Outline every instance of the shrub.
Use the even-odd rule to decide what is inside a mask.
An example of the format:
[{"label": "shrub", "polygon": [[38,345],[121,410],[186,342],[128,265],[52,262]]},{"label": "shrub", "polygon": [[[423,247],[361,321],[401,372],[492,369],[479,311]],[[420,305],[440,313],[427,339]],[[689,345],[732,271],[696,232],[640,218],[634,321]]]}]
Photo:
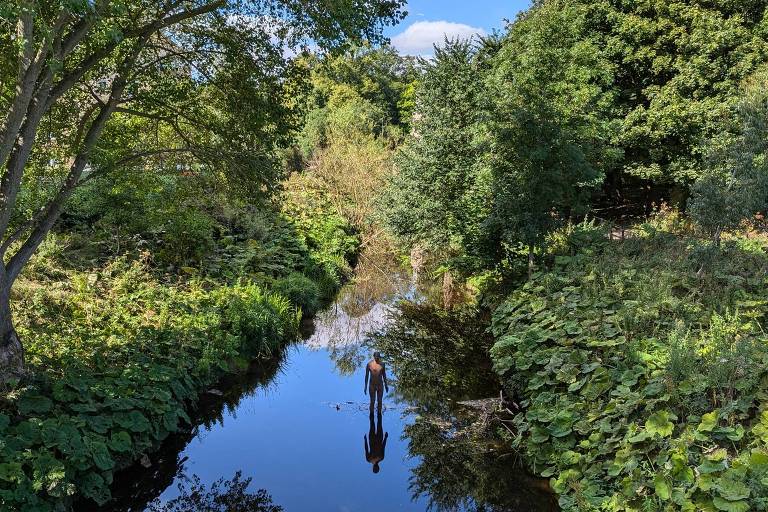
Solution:
[{"label": "shrub", "polygon": [[238,369],[240,360],[272,355],[298,332],[297,308],[285,298],[248,283],[225,287],[196,279],[184,285],[164,285],[151,275],[143,263],[120,258],[99,271],[87,273],[70,272],[70,282],[41,284],[23,280],[16,292],[15,306],[19,331],[27,345],[27,358],[36,378],[7,388],[0,397],[0,507],[4,510],[53,510],[66,506],[76,493],[102,504],[110,500],[109,484],[115,471],[140,457],[185,422],[190,422],[186,410],[197,395],[226,373]]},{"label": "shrub", "polygon": [[285,277],[275,281],[272,288],[277,293],[285,297],[293,303],[299,306],[303,313],[310,315],[318,311],[320,304],[320,290],[318,284],[308,277],[302,274],[294,272]]}]

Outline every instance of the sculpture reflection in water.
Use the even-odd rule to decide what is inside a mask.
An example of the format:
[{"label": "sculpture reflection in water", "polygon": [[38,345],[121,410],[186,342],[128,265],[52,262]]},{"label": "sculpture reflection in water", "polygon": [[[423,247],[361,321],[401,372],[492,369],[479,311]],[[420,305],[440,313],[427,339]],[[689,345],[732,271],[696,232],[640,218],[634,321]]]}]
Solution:
[{"label": "sculpture reflection in water", "polygon": [[368,435],[364,435],[365,458],[367,462],[372,464],[373,473],[379,473],[380,469],[380,463],[385,459],[385,452],[388,434],[384,432],[382,424],[382,414],[380,410],[377,415],[377,421],[374,425],[374,416],[372,412],[369,417],[370,422]]},{"label": "sculpture reflection in water", "polygon": [[415,420],[405,427],[404,436],[408,443],[408,455],[420,462],[412,469],[410,488],[413,496],[428,497],[431,511],[472,511],[495,512],[515,511],[548,512],[558,510],[555,496],[549,491],[547,482],[528,475],[516,455],[499,433],[504,429],[491,407],[480,410],[473,404],[498,404],[500,386],[488,356],[493,339],[486,330],[481,314],[474,308],[462,307],[447,311],[422,303],[402,302],[399,306],[391,324],[369,340],[369,349],[379,350],[386,355],[392,375],[396,377],[394,398]]}]

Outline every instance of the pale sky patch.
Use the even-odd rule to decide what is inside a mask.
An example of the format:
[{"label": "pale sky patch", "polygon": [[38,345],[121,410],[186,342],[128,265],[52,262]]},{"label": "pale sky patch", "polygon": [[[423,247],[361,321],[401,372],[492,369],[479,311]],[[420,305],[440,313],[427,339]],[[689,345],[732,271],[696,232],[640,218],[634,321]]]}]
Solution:
[{"label": "pale sky patch", "polygon": [[445,21],[419,21],[413,23],[402,32],[391,38],[392,46],[402,54],[427,56],[432,54],[434,45],[442,45],[446,39],[468,39],[478,35],[483,36],[488,35],[484,29],[464,24]]}]

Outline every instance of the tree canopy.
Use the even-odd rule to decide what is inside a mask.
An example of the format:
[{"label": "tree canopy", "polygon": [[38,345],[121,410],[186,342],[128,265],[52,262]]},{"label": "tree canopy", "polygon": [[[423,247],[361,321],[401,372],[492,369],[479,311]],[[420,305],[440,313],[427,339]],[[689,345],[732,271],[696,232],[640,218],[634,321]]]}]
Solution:
[{"label": "tree canopy", "polygon": [[276,152],[295,125],[289,100],[295,67],[286,50],[311,40],[321,48],[336,48],[352,40],[380,40],[382,27],[402,17],[401,0],[368,0],[352,4],[309,0],[274,0],[62,1],[17,0],[4,3],[0,12],[0,110],[7,111],[0,130],[0,335],[3,347],[16,347],[0,360],[3,366],[19,359],[20,346],[11,325],[8,296],[14,280],[61,215],[68,199],[82,183],[141,165],[143,170],[165,169],[173,172],[208,176],[234,188],[246,187],[253,193],[269,193],[280,174]]}]

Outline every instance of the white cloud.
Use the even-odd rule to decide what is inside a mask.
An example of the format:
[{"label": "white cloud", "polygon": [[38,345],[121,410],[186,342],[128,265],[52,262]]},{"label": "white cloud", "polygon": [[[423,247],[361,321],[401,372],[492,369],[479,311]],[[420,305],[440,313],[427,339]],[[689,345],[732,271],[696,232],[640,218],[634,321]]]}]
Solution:
[{"label": "white cloud", "polygon": [[464,24],[445,21],[420,21],[412,24],[404,31],[392,38],[392,44],[401,54],[412,55],[431,55],[433,51],[433,45],[442,45],[446,39],[467,39],[477,35],[484,36],[488,34],[481,28],[474,27]]}]

